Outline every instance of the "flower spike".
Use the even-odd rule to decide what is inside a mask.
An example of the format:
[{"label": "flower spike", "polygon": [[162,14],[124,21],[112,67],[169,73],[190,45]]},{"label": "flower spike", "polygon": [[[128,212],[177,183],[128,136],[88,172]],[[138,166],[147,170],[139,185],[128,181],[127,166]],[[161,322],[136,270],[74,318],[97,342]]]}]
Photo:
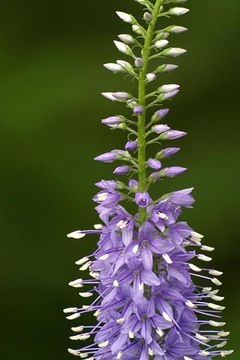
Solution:
[{"label": "flower spike", "polygon": [[[161,195],[155,200],[152,194],[151,186],[159,181],[164,181],[186,172],[186,168],[178,165],[168,166],[167,162],[169,158],[178,152],[181,148],[165,146],[164,142],[177,140],[188,134],[184,131],[174,130],[172,126],[168,107],[164,106],[164,101],[171,100],[180,92],[180,85],[173,83],[162,83],[161,74],[175,70],[179,66],[163,62],[167,56],[177,57],[185,53],[185,49],[170,46],[170,34],[180,34],[186,31],[185,27],[171,24],[160,29],[163,16],[169,18],[186,14],[189,10],[182,6],[186,0],[134,0],[143,7],[143,14],[139,23],[133,15],[117,10],[117,16],[132,27],[133,34],[120,34],[114,42],[117,48],[123,55],[130,56],[130,61],[122,60],[106,63],[104,67],[114,73],[122,73],[137,81],[137,87],[134,95],[127,91],[103,92],[105,98],[125,105],[127,111],[125,115],[113,115],[100,120],[105,125],[112,129],[124,130],[128,134],[124,149],[115,149],[95,157],[95,161],[111,164],[117,161],[118,165],[113,168],[114,180],[102,180],[97,183],[98,193],[93,197],[100,220],[91,230],[79,230],[68,233],[69,239],[81,239],[89,234],[98,237],[97,248],[91,255],[81,257],[76,263],[83,276],[69,282],[70,286],[78,289],[79,295],[88,304],[64,309],[67,319],[77,322],[72,328],[73,334],[70,339],[81,344],[74,349],[69,348],[68,352],[77,357],[90,360],[208,360],[232,354],[232,350],[223,350],[227,343],[229,332],[220,329],[225,326],[221,313],[226,307],[222,304],[224,297],[219,294],[221,271],[217,270],[211,265],[214,248],[204,243],[204,236],[193,229],[184,221],[179,219],[184,208],[192,208],[194,201],[192,194],[194,188],[188,188]],[[96,323],[83,324],[82,315],[90,315],[96,318]],[[155,155],[151,148],[152,143],[161,146]],[[149,83],[156,84],[154,92],[149,90]],[[156,67],[154,59],[160,62]]]}]

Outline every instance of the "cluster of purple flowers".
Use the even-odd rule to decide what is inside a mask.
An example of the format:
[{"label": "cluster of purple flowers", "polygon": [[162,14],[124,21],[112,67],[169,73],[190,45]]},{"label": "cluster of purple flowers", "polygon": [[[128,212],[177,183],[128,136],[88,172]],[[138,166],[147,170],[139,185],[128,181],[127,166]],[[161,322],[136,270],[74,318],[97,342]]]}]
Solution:
[{"label": "cluster of purple flowers", "polygon": [[[161,123],[170,110],[163,107],[154,113],[150,121],[144,125],[144,143],[140,143],[142,139],[141,124],[146,108],[138,104],[137,99],[127,92],[102,93],[108,99],[125,103],[131,110],[134,117],[139,116],[138,132],[132,128],[137,123],[122,116],[115,115],[102,120],[102,123],[114,129],[129,130],[131,137],[123,150],[116,149],[96,157],[97,161],[108,163],[120,161],[121,165],[114,169],[113,174],[117,176],[130,176],[127,182],[116,180],[103,180],[97,183],[98,191],[94,198],[101,223],[94,225],[94,230],[79,230],[68,234],[69,238],[80,239],[87,235],[98,235],[98,249],[92,254],[77,261],[80,271],[89,271],[89,279],[80,278],[69,283],[72,287],[81,289],[85,286],[85,291],[80,290],[79,295],[83,298],[95,298],[89,305],[64,309],[68,320],[77,320],[91,313],[96,317],[97,323],[93,325],[78,325],[72,328],[74,334],[70,339],[86,341],[84,345],[75,350],[69,349],[70,353],[83,359],[94,360],[209,360],[219,356],[224,357],[232,353],[232,350],[224,350],[229,332],[220,329],[226,324],[222,321],[221,311],[225,308],[218,303],[225,299],[218,295],[219,290],[212,287],[221,285],[219,278],[223,272],[201,265],[213,260],[207,255],[215,249],[202,243],[203,236],[194,230],[185,222],[179,219],[183,208],[191,208],[194,202],[192,194],[193,187],[169,193],[154,201],[149,190],[152,184],[167,177],[173,177],[186,171],[185,167],[175,166],[165,167],[164,162],[181,149],[177,147],[164,148],[141,164],[142,156],[135,158],[142,146],[146,147],[154,143],[178,139],[186,135],[184,131],[173,130],[166,124]],[[175,7],[164,12],[162,4],[172,2],[157,0],[155,6],[149,0],[136,0],[150,11],[144,14],[145,21],[151,24],[147,36],[132,15],[118,12],[119,17],[132,25],[133,31],[147,39],[159,14],[178,15],[186,13],[187,9]],[[123,34],[118,36],[123,42],[114,42],[121,52],[134,57],[134,65],[118,60],[116,64],[105,64],[106,68],[114,72],[124,71],[135,76],[137,69],[144,66],[144,59],[134,56],[130,44],[137,42],[131,35]],[[155,97],[150,107],[174,97],[180,88],[175,83],[162,86],[145,98]],[[185,31],[183,27],[173,26],[159,32],[152,41],[157,49],[161,49],[168,44],[167,34]],[[155,72],[146,74],[146,82],[154,81],[158,72],[172,71],[176,65],[161,65]],[[133,215],[121,203],[126,200],[134,203],[138,209]],[[178,48],[164,49],[164,55],[176,56],[185,51]],[[204,285],[206,280],[210,282],[209,286]]]}]

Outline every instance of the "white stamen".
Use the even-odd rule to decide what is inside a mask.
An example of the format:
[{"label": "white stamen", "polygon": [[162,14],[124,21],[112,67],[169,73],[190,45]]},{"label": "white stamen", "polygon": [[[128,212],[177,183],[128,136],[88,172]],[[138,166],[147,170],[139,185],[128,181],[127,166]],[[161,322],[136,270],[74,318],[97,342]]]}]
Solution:
[{"label": "white stamen", "polygon": [[196,336],[196,338],[204,342],[209,342],[209,339],[206,337],[202,335],[197,333]]},{"label": "white stamen", "polygon": [[93,315],[94,317],[98,317],[101,313],[100,309],[99,311],[98,309]]},{"label": "white stamen", "polygon": [[187,356],[184,356],[184,360],[193,360],[193,359]]},{"label": "white stamen", "polygon": [[77,356],[79,356],[79,351],[78,350],[74,350],[69,348],[68,351],[70,354]]},{"label": "white stamen", "polygon": [[75,288],[79,288],[83,287],[82,282],[84,280],[80,279],[79,279],[72,281],[68,283],[68,285]]},{"label": "white stamen", "polygon": [[123,352],[119,352],[117,355],[117,360],[120,360],[122,358],[123,354]]},{"label": "white stamen", "polygon": [[79,231],[75,231],[68,234],[67,235],[68,238],[79,239],[80,239],[86,236],[86,235],[84,232],[83,234],[81,230],[77,230]]},{"label": "white stamen", "polygon": [[208,262],[212,261],[212,258],[207,256],[203,254],[200,254],[196,257],[198,257],[198,259],[203,261]]},{"label": "white stamen", "polygon": [[217,327],[221,327],[225,326],[226,323],[224,322],[219,322],[211,320],[208,322],[210,326]]},{"label": "white stamen", "polygon": [[129,222],[125,220],[121,220],[115,225],[118,227],[122,230],[127,227],[128,223]]},{"label": "white stamen", "polygon": [[219,276],[223,275],[223,272],[216,270],[209,270],[209,274],[213,276]]},{"label": "white stamen", "polygon": [[106,341],[98,344],[99,349],[100,348],[104,348],[108,346],[109,342],[108,340]]},{"label": "white stamen", "polygon": [[72,327],[71,330],[74,332],[80,333],[81,332],[84,330],[84,326],[80,326],[76,327]]},{"label": "white stamen", "polygon": [[155,355],[154,354],[153,350],[150,348],[148,350],[148,354],[151,356]]},{"label": "white stamen", "polygon": [[117,324],[121,325],[125,322],[125,318],[123,317],[121,318],[116,321],[117,323]]},{"label": "white stamen", "polygon": [[207,356],[205,357],[209,356],[209,352],[202,350],[204,351],[200,351],[198,354],[202,356]]},{"label": "white stamen", "polygon": [[88,269],[90,267],[91,263],[91,261],[90,261],[86,263],[81,267],[79,269],[80,271],[84,271]]},{"label": "white stamen", "polygon": [[65,318],[68,320],[74,320],[80,317],[82,315],[79,313],[75,313]]},{"label": "white stamen", "polygon": [[161,212],[157,212],[157,215],[159,218],[167,221],[169,219],[167,215],[166,214]]},{"label": "white stamen", "polygon": [[97,197],[98,201],[105,201],[107,198],[109,194],[105,192],[99,194],[97,194]]},{"label": "white stamen", "polygon": [[139,249],[139,245],[135,245],[132,250],[132,251],[135,255],[137,253]]},{"label": "white stamen", "polygon": [[116,280],[114,280],[113,285],[114,287],[118,288],[119,286],[119,282]]},{"label": "white stamen", "polygon": [[217,286],[221,286],[222,284],[217,278],[213,278],[211,281]]},{"label": "white stamen", "polygon": [[130,330],[128,335],[130,339],[134,339],[135,335],[134,336],[134,332],[131,331]]},{"label": "white stamen", "polygon": [[92,294],[94,293],[88,292],[80,292],[79,295],[84,298],[88,298],[94,295]]},{"label": "white stamen", "polygon": [[140,283],[139,286],[139,291],[143,292],[144,290],[144,283]]},{"label": "white stamen", "polygon": [[103,260],[103,261],[108,259],[109,258],[109,254],[104,254],[106,255],[102,255],[99,259],[99,260]]},{"label": "white stamen", "polygon": [[201,272],[202,270],[202,269],[193,264],[189,263],[189,265],[190,269],[196,272]]},{"label": "white stamen", "polygon": [[82,341],[86,340],[90,338],[90,335],[73,335],[75,336],[70,336],[70,339],[73,340],[77,341],[80,340]]},{"label": "white stamen", "polygon": [[208,307],[215,310],[220,310],[221,311],[225,309],[225,308],[226,307],[222,306],[212,303],[208,303]]},{"label": "white stamen", "polygon": [[210,252],[214,251],[216,249],[214,247],[210,247],[210,246],[203,245],[201,248],[201,250],[205,251]]},{"label": "white stamen", "polygon": [[226,351],[222,351],[220,355],[222,356],[220,357],[225,357],[232,354],[234,351],[235,350],[224,350]]},{"label": "white stamen", "polygon": [[218,348],[221,348],[226,346],[227,342],[228,341],[224,341],[215,346]]},{"label": "white stamen", "polygon": [[94,229],[99,230],[101,230],[103,226],[102,224],[95,224],[94,227]]},{"label": "white stamen", "polygon": [[226,337],[230,335],[230,332],[228,332],[220,331],[218,334],[219,337]]},{"label": "white stamen", "polygon": [[162,256],[164,259],[168,264],[172,264],[173,262],[168,254],[163,254]]},{"label": "white stamen", "polygon": [[159,327],[156,331],[160,338],[163,337],[164,333],[162,329],[160,328]]},{"label": "white stamen", "polygon": [[76,265],[81,265],[87,262],[88,260],[89,262],[89,258],[88,257],[84,257],[75,262]]},{"label": "white stamen", "polygon": [[212,287],[204,287],[203,289],[203,293],[208,293],[212,291]]},{"label": "white stamen", "polygon": [[172,322],[172,320],[168,314],[164,311],[163,311],[162,315],[165,320],[169,322]]},{"label": "white stamen", "polygon": [[78,308],[74,307],[70,308],[66,308],[62,311],[66,314],[71,313],[76,313],[78,310]]},{"label": "white stamen", "polygon": [[95,279],[99,279],[100,276],[99,273],[95,272],[92,272],[92,271],[88,274]]},{"label": "white stamen", "polygon": [[185,302],[185,305],[190,308],[196,308],[196,306],[192,301],[188,300]]}]

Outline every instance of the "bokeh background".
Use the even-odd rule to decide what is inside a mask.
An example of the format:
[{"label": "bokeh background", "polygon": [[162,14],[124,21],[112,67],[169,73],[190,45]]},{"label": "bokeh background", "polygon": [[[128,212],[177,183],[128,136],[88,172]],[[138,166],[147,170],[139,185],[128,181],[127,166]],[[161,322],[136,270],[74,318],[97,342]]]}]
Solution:
[{"label": "bokeh background", "polygon": [[[141,7],[131,0],[98,1],[54,0],[2,0],[0,7],[0,141],[1,160],[0,195],[1,246],[0,259],[1,294],[0,301],[1,326],[0,330],[1,358],[11,360],[15,359],[36,360],[71,359],[66,350],[69,345],[70,325],[62,315],[62,308],[80,303],[76,290],[67,287],[67,283],[79,275],[73,262],[95,248],[95,239],[91,237],[78,242],[67,239],[65,234],[79,228],[87,228],[98,221],[91,198],[96,190],[93,184],[99,179],[111,177],[111,166],[94,163],[92,158],[98,154],[120,146],[124,143],[124,134],[112,132],[100,125],[100,119],[119,112],[122,107],[108,102],[99,95],[100,91],[125,90],[129,83],[103,69],[101,64],[119,58],[112,42],[117,33],[127,32],[128,25],[118,20],[114,14],[114,10],[124,10],[138,14]],[[225,270],[223,291],[226,296],[226,306],[225,316],[232,333],[230,347],[236,350],[231,359],[239,360],[239,286],[240,278],[239,263],[239,204],[240,200],[239,141],[239,72],[240,4],[238,0],[204,0],[189,2],[191,13],[175,22],[189,27],[191,31],[172,39],[172,44],[189,49],[188,55],[176,60],[181,66],[180,70],[164,78],[164,82],[179,82],[184,90],[171,105],[172,110],[168,120],[171,126],[189,131],[190,135],[179,142],[183,148],[182,154],[175,156],[175,163],[188,167],[190,171],[167,185],[170,189],[194,186],[197,201],[194,210],[185,212],[185,217],[196,230],[206,234],[206,243],[216,247],[214,266]],[[154,191],[162,193],[165,185],[160,184]]]}]

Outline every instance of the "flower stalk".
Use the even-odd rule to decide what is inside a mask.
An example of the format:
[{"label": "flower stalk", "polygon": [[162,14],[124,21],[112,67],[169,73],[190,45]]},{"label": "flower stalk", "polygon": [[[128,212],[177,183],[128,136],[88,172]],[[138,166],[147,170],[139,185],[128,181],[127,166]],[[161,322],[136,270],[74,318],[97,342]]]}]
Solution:
[{"label": "flower stalk", "polygon": [[[139,78],[138,97],[138,101],[139,105],[143,107],[144,112],[138,116],[138,156],[139,178],[139,189],[141,192],[145,192],[147,183],[146,166],[146,141],[145,137],[146,115],[146,78],[148,69],[150,50],[151,45],[157,20],[159,15],[160,10],[163,0],[157,0],[154,6],[152,13],[152,19],[149,24],[146,36],[142,53],[143,66],[140,71]],[[139,207],[139,219],[142,224],[146,220],[146,209]]]}]

